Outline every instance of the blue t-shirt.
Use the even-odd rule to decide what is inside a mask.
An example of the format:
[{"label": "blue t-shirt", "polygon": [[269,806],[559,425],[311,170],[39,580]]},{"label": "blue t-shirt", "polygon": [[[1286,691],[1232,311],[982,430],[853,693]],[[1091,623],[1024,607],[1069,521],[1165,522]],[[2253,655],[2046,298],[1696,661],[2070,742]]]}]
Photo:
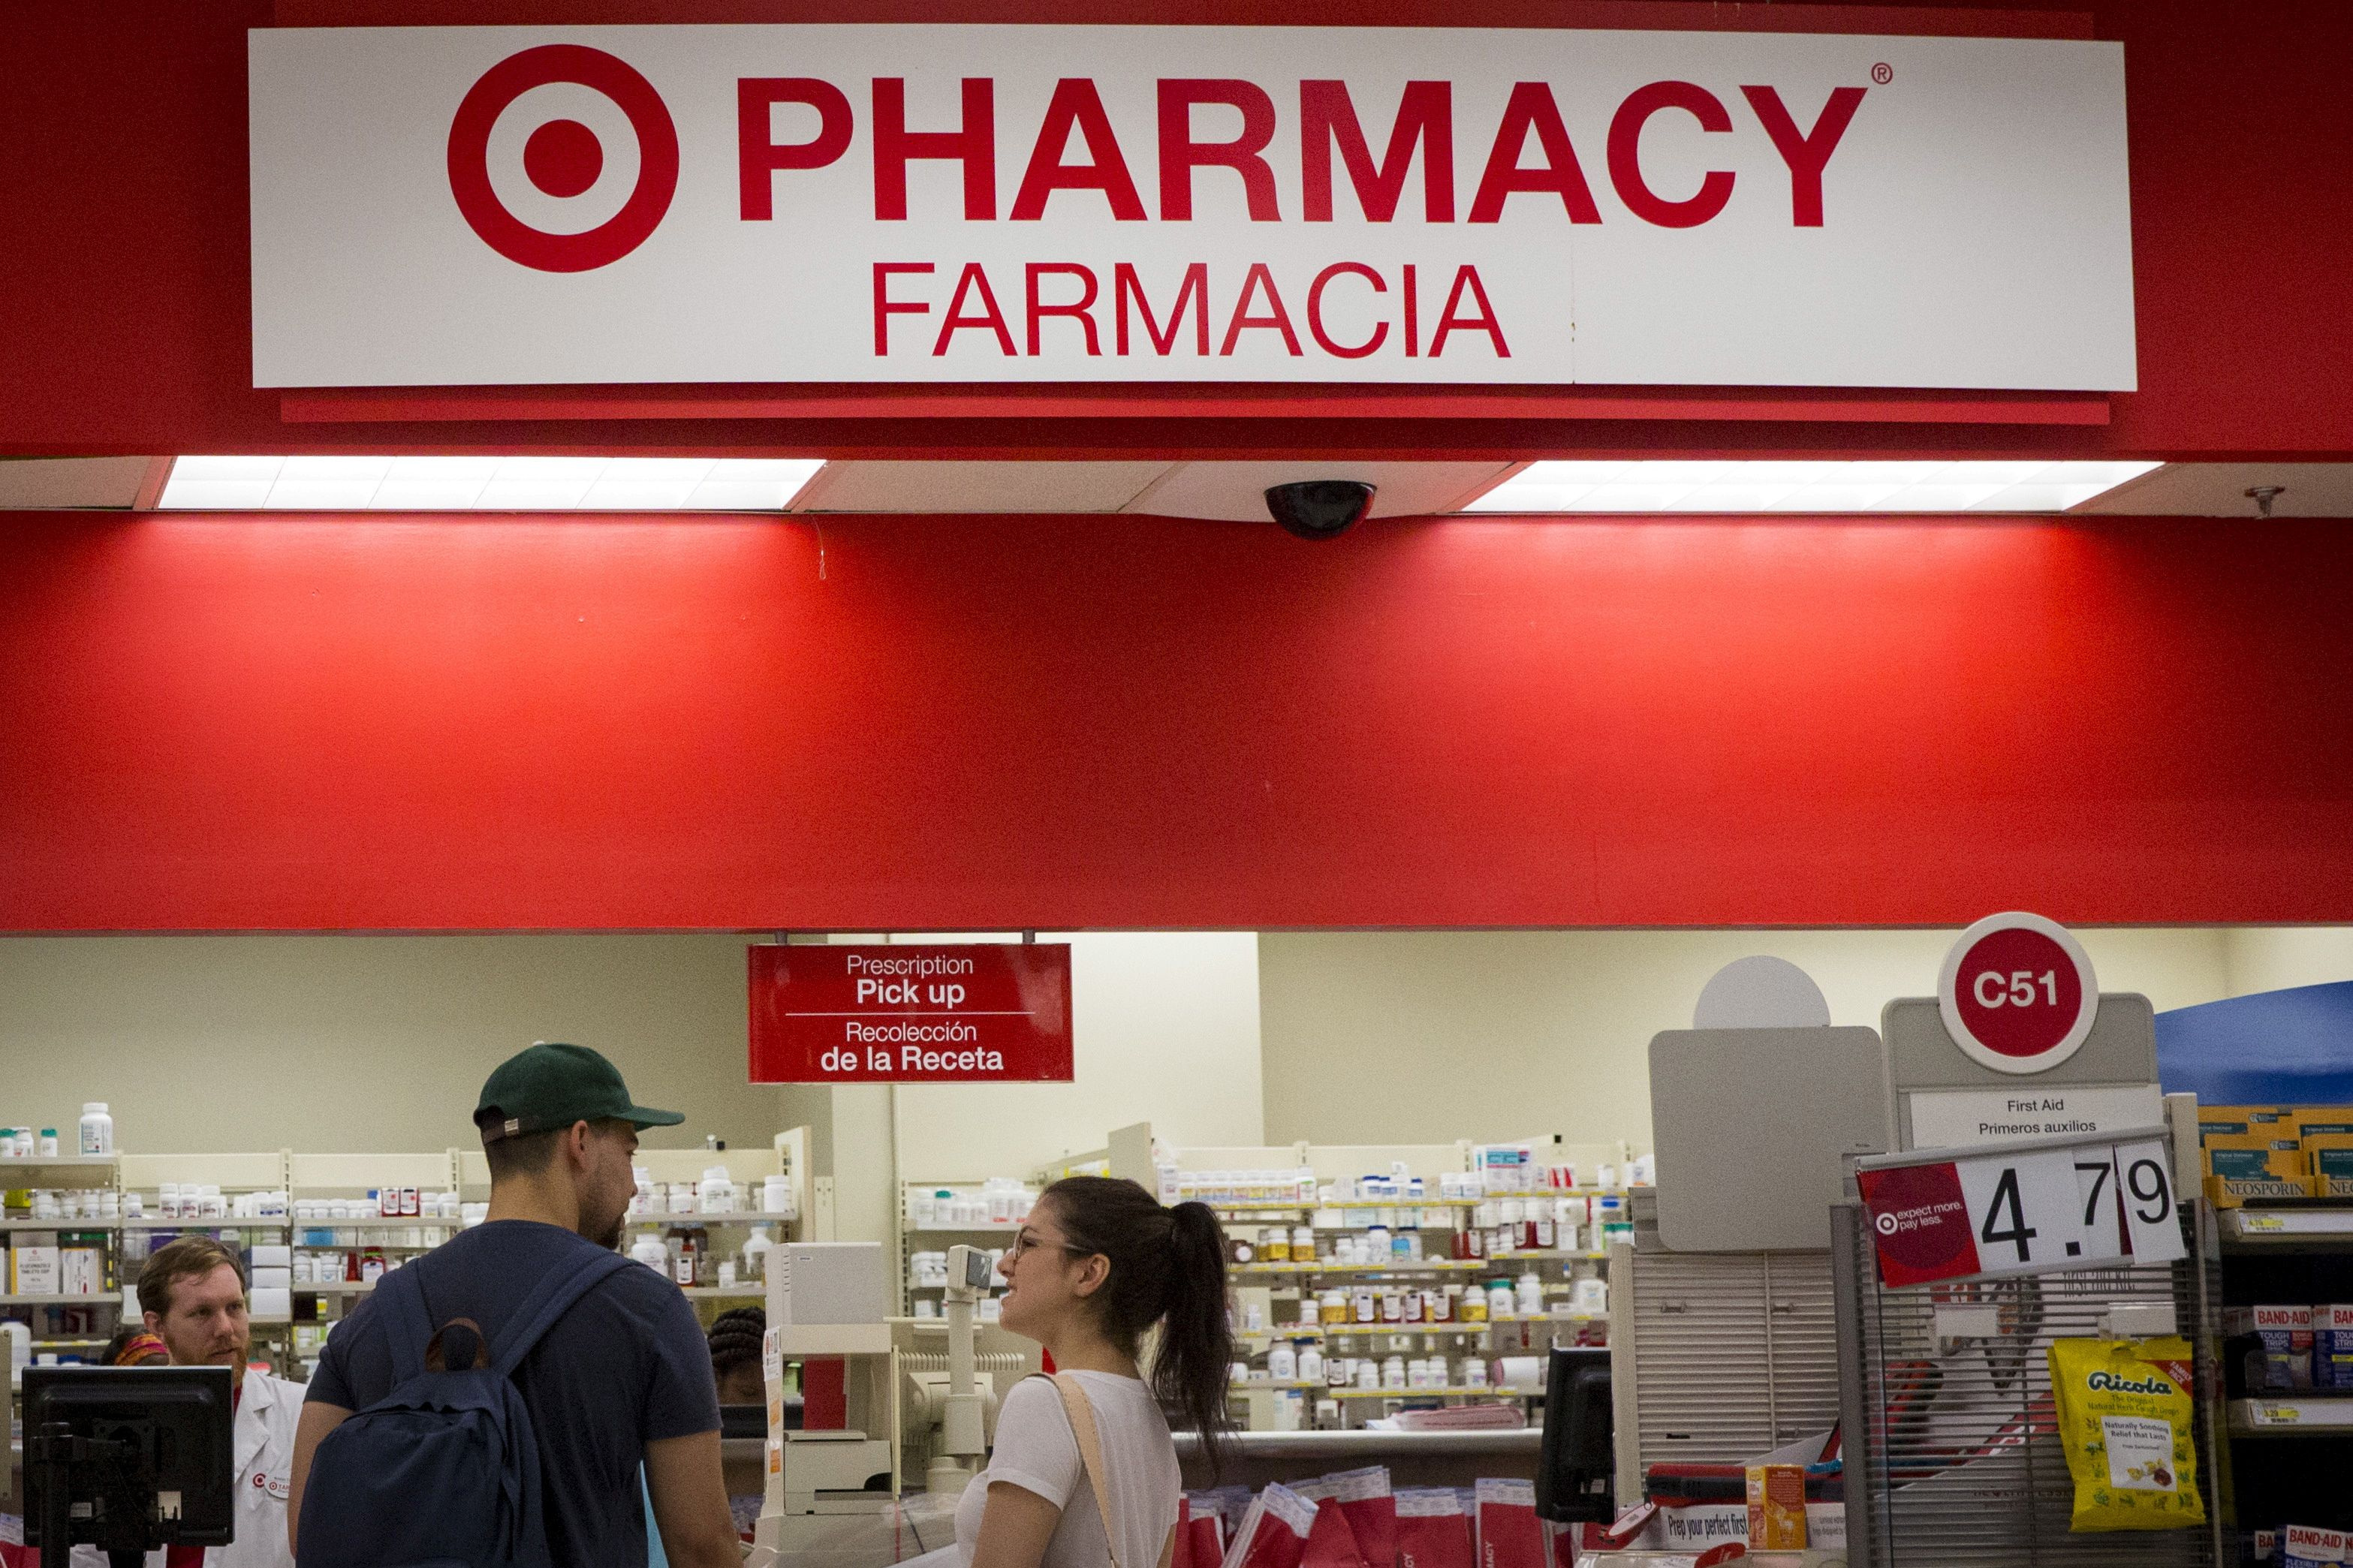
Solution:
[{"label": "blue t-shirt", "polygon": [[[548,1540],[557,1563],[636,1568],[648,1563],[648,1525],[638,1473],[648,1442],[718,1430],[719,1411],[707,1341],[692,1309],[677,1287],[655,1270],[633,1265],[598,1283],[543,1336],[514,1373],[539,1447]],[[542,1223],[514,1220],[480,1224],[406,1266],[417,1272],[432,1322],[471,1318],[495,1343],[521,1303],[551,1268],[596,1244],[571,1231]],[[356,1411],[387,1395],[396,1384],[390,1345],[369,1299],[330,1334],[307,1398]]]}]

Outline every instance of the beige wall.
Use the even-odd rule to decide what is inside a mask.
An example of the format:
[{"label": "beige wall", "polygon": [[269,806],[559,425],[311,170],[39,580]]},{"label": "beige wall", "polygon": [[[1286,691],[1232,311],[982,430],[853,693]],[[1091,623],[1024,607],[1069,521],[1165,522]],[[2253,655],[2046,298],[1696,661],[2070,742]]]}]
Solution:
[{"label": "beige wall", "polygon": [[[0,938],[0,1123],[59,1127],[69,1139],[85,1099],[110,1102],[122,1148],[146,1152],[270,1150],[390,1152],[471,1145],[470,1112],[489,1068],[534,1038],[573,1039],[612,1056],[642,1102],[687,1112],[684,1128],[648,1134],[649,1145],[691,1147],[714,1131],[733,1145],[762,1145],[785,1126],[810,1125],[816,1169],[835,1174],[839,1237],[886,1236],[894,1196],[890,1090],[878,1087],[746,1086],[744,937],[516,935]],[[1065,1085],[901,1089],[895,1141],[909,1177],[948,1179],[1026,1173],[1057,1154],[1101,1146],[1112,1127],[1149,1119],[1187,1143],[1256,1143],[1261,1135],[1256,937],[1250,933],[1089,933],[1072,939],[1077,1081]]]},{"label": "beige wall", "polygon": [[640,1102],[686,1112],[684,1127],[648,1133],[649,1144],[686,1148],[713,1131],[733,1145],[763,1145],[787,1122],[786,1090],[745,1086],[744,941],[733,936],[512,936],[16,937],[0,941],[0,1122],[60,1126],[70,1138],[85,1099],[110,1101],[121,1147],[144,1152],[269,1150],[385,1152],[469,1147],[479,1086],[497,1061],[539,1038],[592,1045],[617,1061]]},{"label": "beige wall", "polygon": [[[1556,1134],[1575,1142],[1621,1139],[1649,1146],[1648,1040],[1662,1029],[1688,1026],[1699,989],[1720,965],[1748,953],[1772,953],[1800,964],[1823,988],[1835,1023],[1877,1025],[1882,1005],[1894,995],[1934,994],[1938,964],[1954,933],[1937,931],[1346,932],[1262,934],[1260,959],[1267,1137],[1272,1142],[1403,1142]],[[2084,930],[2081,934],[2105,989],[2144,992],[2160,1011],[2228,994],[2225,933],[2203,929]]]},{"label": "beige wall", "polygon": [[[1648,1137],[1645,1044],[1656,1030],[1686,1023],[1699,987],[1719,964],[1753,951],[1788,956],[1816,975],[1839,1022],[1873,1023],[1889,995],[1926,994],[1950,933],[1936,931],[1765,932],[1111,933],[1080,936],[1073,963],[1080,1079],[1072,1085],[902,1090],[896,1137],[909,1175],[955,1179],[1023,1171],[1058,1152],[1097,1145],[1112,1127],[1144,1119],[1177,1144],[1437,1140],[1555,1131],[1576,1140]],[[711,1131],[741,1146],[804,1121],[816,1129],[818,1163],[845,1180],[842,1235],[874,1234],[887,1221],[892,1129],[885,1090],[744,1086],[743,939],[734,935],[0,938],[0,1122],[72,1127],[85,1098],[110,1100],[124,1146],[136,1150],[420,1150],[465,1143],[479,1082],[496,1060],[536,1037],[575,1038],[613,1055],[642,1099],[687,1111],[688,1126],[649,1142],[690,1147]],[[2144,991],[2162,1008],[2282,985],[2353,978],[2353,928],[2086,931],[2105,986]]]},{"label": "beige wall", "polygon": [[2235,995],[2302,985],[2353,980],[2353,928],[2344,927],[2235,928],[2224,933],[2224,952],[2229,994]]},{"label": "beige wall", "polygon": [[1102,1147],[1111,1128],[1147,1121],[1172,1144],[1255,1144],[1262,1138],[1259,943],[1250,932],[1169,933],[1088,933],[1050,939],[1071,942],[1076,1079],[1073,1083],[1008,1086],[905,1086],[898,1091],[902,1169],[909,1179],[976,1179],[992,1174],[1026,1175],[1043,1160]]}]

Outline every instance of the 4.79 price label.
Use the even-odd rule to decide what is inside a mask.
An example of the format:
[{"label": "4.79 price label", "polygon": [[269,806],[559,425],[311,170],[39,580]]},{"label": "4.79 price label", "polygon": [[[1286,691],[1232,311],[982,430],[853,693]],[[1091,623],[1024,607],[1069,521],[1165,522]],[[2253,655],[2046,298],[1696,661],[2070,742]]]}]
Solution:
[{"label": "4.79 price label", "polygon": [[2184,1256],[2166,1145],[2157,1138],[2113,1145],[2094,1144],[1884,1167],[1859,1172],[1858,1182],[1872,1227],[1881,1281],[1892,1289],[1986,1275],[2010,1275],[2130,1263],[2168,1262]]}]

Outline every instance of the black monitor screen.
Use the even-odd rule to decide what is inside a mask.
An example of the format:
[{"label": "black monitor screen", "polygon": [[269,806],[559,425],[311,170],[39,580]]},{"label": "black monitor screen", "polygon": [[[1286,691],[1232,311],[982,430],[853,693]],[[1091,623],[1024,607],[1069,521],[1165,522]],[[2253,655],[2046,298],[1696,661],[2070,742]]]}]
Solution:
[{"label": "black monitor screen", "polygon": [[49,1500],[49,1470],[36,1460],[37,1439],[55,1423],[99,1448],[81,1457],[68,1474],[71,1542],[120,1550],[228,1543],[232,1538],[234,1492],[232,1374],[229,1367],[31,1367],[23,1373],[22,1413],[26,1445],[25,1522],[28,1545],[41,1542],[43,1508]]},{"label": "black monitor screen", "polygon": [[1609,1522],[1614,1516],[1614,1431],[1609,1350],[1605,1347],[1554,1346],[1549,1359],[1540,1458],[1535,1479],[1536,1511],[1540,1517],[1558,1522]]}]

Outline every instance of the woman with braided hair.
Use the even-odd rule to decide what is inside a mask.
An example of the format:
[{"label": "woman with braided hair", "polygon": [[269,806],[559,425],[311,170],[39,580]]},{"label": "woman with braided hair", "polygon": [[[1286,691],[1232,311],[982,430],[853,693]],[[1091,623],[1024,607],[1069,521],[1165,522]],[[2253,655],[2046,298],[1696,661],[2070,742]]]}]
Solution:
[{"label": "woman with braided hair", "polygon": [[757,1306],[734,1309],[719,1315],[707,1331],[714,1379],[721,1405],[756,1405],[766,1404],[764,1370],[765,1310]]}]

